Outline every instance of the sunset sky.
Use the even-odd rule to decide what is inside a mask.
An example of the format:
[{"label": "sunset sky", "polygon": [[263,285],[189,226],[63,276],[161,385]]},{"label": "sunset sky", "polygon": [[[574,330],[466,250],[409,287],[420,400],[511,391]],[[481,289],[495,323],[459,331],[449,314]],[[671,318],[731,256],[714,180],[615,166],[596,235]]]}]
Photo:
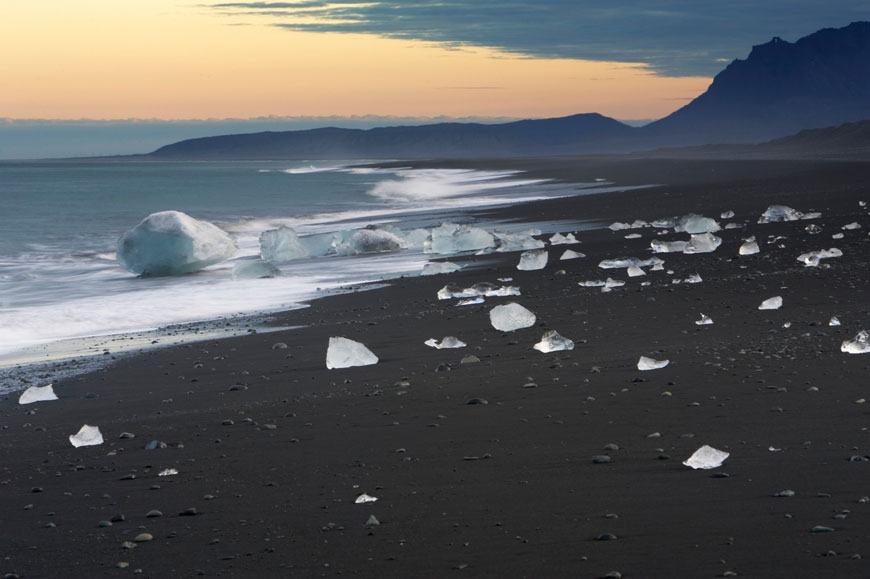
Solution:
[{"label": "sunset sky", "polygon": [[839,0],[835,3],[800,0],[759,2],[690,0],[613,2],[556,0],[372,1],[227,2],[150,0],[0,0],[0,79],[0,117],[11,119],[181,119],[373,115],[411,117],[550,117],[592,111],[622,119],[647,119],[665,116],[705,90],[714,74],[735,58],[745,58],[751,47],[778,35],[791,42],[824,26],[838,27],[870,17],[867,1]]}]

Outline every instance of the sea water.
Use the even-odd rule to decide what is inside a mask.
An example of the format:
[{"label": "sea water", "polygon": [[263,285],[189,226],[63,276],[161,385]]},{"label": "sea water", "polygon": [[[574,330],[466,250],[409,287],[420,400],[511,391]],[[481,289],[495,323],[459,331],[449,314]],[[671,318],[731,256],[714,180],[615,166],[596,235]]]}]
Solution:
[{"label": "sea water", "polygon": [[[428,257],[418,250],[353,257],[330,256],[281,264],[282,276],[270,279],[232,280],[233,260],[257,258],[259,233],[282,225],[293,227],[300,236],[389,223],[397,227],[433,227],[444,221],[462,220],[463,209],[528,201],[604,189],[599,184],[565,186],[524,178],[520,172],[496,171],[354,168],[360,161],[342,163],[258,162],[146,162],[122,160],[0,162],[0,366],[32,361],[21,353],[75,339],[148,331],[171,325],[289,309],[335,289],[420,272]],[[144,278],[130,274],[117,264],[115,250],[118,237],[152,212],[175,209],[217,225],[233,235],[239,248],[236,258],[194,274],[176,277]]]}]

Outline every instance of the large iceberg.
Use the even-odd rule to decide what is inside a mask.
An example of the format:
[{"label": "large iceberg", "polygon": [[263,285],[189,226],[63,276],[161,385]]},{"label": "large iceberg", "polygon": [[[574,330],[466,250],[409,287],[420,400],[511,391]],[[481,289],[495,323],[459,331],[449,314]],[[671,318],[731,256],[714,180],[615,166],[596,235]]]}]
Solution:
[{"label": "large iceberg", "polygon": [[545,249],[534,249],[522,253],[517,268],[518,270],[529,271],[542,269],[547,265],[548,259],[548,251]]},{"label": "large iceberg", "polygon": [[426,253],[447,254],[469,251],[475,251],[492,247],[495,243],[495,239],[492,234],[481,228],[465,225],[459,225],[451,223],[444,223],[438,227],[434,228],[431,233],[431,242],[427,244]]},{"label": "large iceberg", "polygon": [[513,302],[508,304],[496,306],[490,312],[490,320],[493,327],[497,330],[508,332],[529,327],[535,324],[536,320],[535,314],[519,304]]},{"label": "large iceberg", "polygon": [[117,244],[117,258],[120,265],[132,273],[148,276],[164,276],[191,273],[233,257],[237,246],[228,234],[213,224],[195,219],[184,213],[176,211],[164,211],[149,215],[136,226],[122,235]]},{"label": "large iceberg", "polygon": [[350,367],[372,365],[378,362],[377,356],[370,351],[364,344],[342,337],[330,337],[329,342],[326,359],[326,368],[331,369],[346,368]]},{"label": "large iceberg", "polygon": [[280,263],[309,257],[309,253],[303,245],[295,231],[291,228],[283,226],[277,229],[262,232],[259,237],[260,253],[264,261]]}]

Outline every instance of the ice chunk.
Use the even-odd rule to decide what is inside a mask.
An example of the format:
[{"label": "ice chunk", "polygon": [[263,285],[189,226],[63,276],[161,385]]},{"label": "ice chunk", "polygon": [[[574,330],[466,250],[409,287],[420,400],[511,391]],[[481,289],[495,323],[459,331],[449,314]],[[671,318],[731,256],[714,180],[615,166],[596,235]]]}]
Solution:
[{"label": "ice chunk", "polygon": [[449,223],[445,223],[433,229],[431,234],[432,238],[428,253],[446,254],[478,250],[492,247],[495,243],[495,239],[492,234],[483,229],[466,225],[460,225]]},{"label": "ice chunk", "polygon": [[680,218],[674,226],[674,232],[685,232],[691,234],[711,233],[720,231],[721,227],[714,219],[695,214],[689,214]]},{"label": "ice chunk", "polygon": [[657,219],[651,222],[650,225],[655,228],[664,229],[669,229],[675,227],[676,223],[676,218],[660,218],[662,219]]},{"label": "ice chunk", "polygon": [[638,361],[637,366],[638,370],[645,371],[650,370],[661,369],[665,367],[669,364],[669,360],[665,360],[659,361],[645,356],[641,356]]},{"label": "ice chunk", "polygon": [[703,280],[699,274],[696,273],[691,275],[687,278],[683,280],[684,283],[693,284],[702,283]]},{"label": "ice chunk", "polygon": [[740,247],[738,251],[739,255],[752,255],[757,254],[761,251],[754,236],[745,240],[745,241]]},{"label": "ice chunk", "polygon": [[805,264],[806,267],[813,267],[819,265],[820,260],[843,256],[842,251],[836,248],[831,248],[827,250],[820,250],[807,253],[798,256],[797,260]]},{"label": "ice chunk", "polygon": [[298,238],[299,242],[307,254],[312,257],[320,257],[336,253],[337,248],[345,239],[345,232],[331,232],[329,233],[322,233]]},{"label": "ice chunk", "polygon": [[803,217],[803,213],[787,206],[781,205],[771,205],[759,218],[758,223],[763,224],[767,223],[791,221],[799,220]]},{"label": "ice chunk", "polygon": [[845,239],[843,238],[845,237],[843,233],[837,233],[832,235],[832,239],[837,240]]},{"label": "ice chunk", "polygon": [[730,219],[735,217],[735,212],[732,210],[728,210],[721,213],[720,216],[721,219]]},{"label": "ice chunk", "polygon": [[841,351],[846,353],[855,354],[870,353],[870,333],[866,330],[862,330],[857,334],[853,340],[847,340],[842,342],[841,347]]},{"label": "ice chunk", "polygon": [[487,282],[480,282],[468,288],[461,288],[454,284],[448,284],[439,290],[437,295],[440,300],[455,298],[474,298],[479,296],[490,297],[519,296],[520,292],[519,288],[515,286],[500,286]]},{"label": "ice chunk", "polygon": [[431,233],[428,229],[420,228],[409,230],[399,230],[397,231],[390,229],[393,233],[405,240],[406,244],[410,248],[420,249],[424,248],[427,242],[431,242]]},{"label": "ice chunk", "polygon": [[832,316],[829,321],[829,326],[839,326],[842,324],[836,316]]},{"label": "ice chunk", "polygon": [[585,254],[568,249],[561,255],[560,260],[568,260],[586,257]]},{"label": "ice chunk", "polygon": [[329,342],[326,359],[326,367],[330,369],[343,368],[376,364],[378,360],[377,356],[370,351],[364,344],[342,337],[330,337]]},{"label": "ice chunk", "polygon": [[374,253],[392,252],[406,248],[406,242],[391,232],[382,229],[372,228],[368,228],[358,230],[352,234],[348,240],[337,248],[337,252],[342,255],[354,255]]},{"label": "ice chunk", "polygon": [[19,404],[21,405],[45,401],[52,401],[58,399],[53,389],[52,383],[45,386],[31,386],[24,391],[19,398]]},{"label": "ice chunk", "polygon": [[496,251],[501,252],[507,252],[540,249],[546,246],[545,242],[534,238],[529,232],[515,233],[511,233],[495,232],[494,235],[497,240],[498,246]]},{"label": "ice chunk", "polygon": [[759,310],[775,310],[780,308],[783,304],[783,300],[781,296],[777,296],[764,300],[758,307]]},{"label": "ice chunk", "polygon": [[656,256],[645,260],[641,260],[637,258],[631,257],[629,258],[608,259],[602,260],[597,267],[604,269],[619,269],[633,267],[646,267],[658,265],[665,262]]},{"label": "ice chunk", "polygon": [[235,243],[228,234],[213,224],[195,219],[179,211],[164,211],[149,215],[133,228],[122,235],[117,244],[117,258],[120,265],[132,273],[148,276],[164,276],[191,273],[233,257],[236,251]]},{"label": "ice chunk", "polygon": [[295,260],[308,258],[309,254],[296,233],[292,228],[283,226],[278,229],[268,230],[261,233],[259,237],[260,254],[264,261],[280,263]]},{"label": "ice chunk", "polygon": [[686,466],[696,469],[712,469],[721,466],[726,459],[730,456],[730,453],[718,450],[707,445],[704,445],[698,449],[687,459],[682,463]]},{"label": "ice chunk", "polygon": [[603,287],[605,284],[605,282],[601,280],[592,280],[588,281],[577,282],[579,286],[586,287]]},{"label": "ice chunk", "polygon": [[98,427],[85,424],[81,428],[75,435],[70,435],[69,440],[74,447],[90,446],[102,444],[104,442],[103,437]]},{"label": "ice chunk", "polygon": [[684,250],[683,253],[688,254],[709,253],[714,251],[722,244],[722,239],[710,233],[704,233],[700,234],[695,234],[691,235],[691,238]]},{"label": "ice chunk", "polygon": [[467,344],[453,336],[448,336],[443,338],[440,342],[433,338],[426,341],[425,345],[438,349],[453,349],[466,347]]},{"label": "ice chunk", "polygon": [[476,297],[472,298],[469,298],[461,300],[457,302],[456,306],[464,306],[481,304],[485,302],[485,299],[482,297]]},{"label": "ice chunk", "polygon": [[174,468],[166,468],[158,473],[158,476],[164,477],[166,476],[170,476],[179,474],[178,470]]},{"label": "ice chunk", "polygon": [[685,252],[689,242],[685,241],[673,241],[651,240],[650,246],[653,253],[680,253]]},{"label": "ice chunk", "polygon": [[842,226],[843,231],[844,230],[856,230],[861,228],[860,224],[856,222],[853,222]]},{"label": "ice chunk", "polygon": [[618,280],[608,277],[604,284],[604,288],[609,289],[616,287],[621,287],[625,285],[625,282],[621,280]]},{"label": "ice chunk", "polygon": [[634,234],[629,234],[623,237],[628,240],[634,239],[637,239],[642,238],[642,235],[637,233],[632,233]]},{"label": "ice chunk", "polygon": [[365,493],[358,496],[355,500],[355,504],[361,504],[375,502],[379,499],[377,497],[371,496]]},{"label": "ice chunk", "polygon": [[509,332],[528,327],[534,325],[536,321],[536,316],[530,311],[519,304],[513,302],[511,303],[497,306],[490,310],[490,320],[493,327],[497,330]]},{"label": "ice chunk", "polygon": [[822,228],[819,226],[815,224],[810,224],[805,227],[804,230],[808,233],[813,235],[818,234],[822,232]]},{"label": "ice chunk", "polygon": [[638,266],[633,265],[628,267],[627,272],[628,277],[635,277],[642,276],[646,275],[646,272]]},{"label": "ice chunk", "polygon": [[713,320],[705,314],[701,313],[701,318],[694,323],[697,325],[709,325],[713,324]]},{"label": "ice chunk", "polygon": [[430,275],[434,275],[450,273],[460,270],[462,266],[449,262],[430,262],[425,264],[421,274],[425,276]]},{"label": "ice chunk", "polygon": [[615,232],[618,231],[629,229],[631,228],[631,224],[620,222],[615,222],[608,226],[610,230]]},{"label": "ice chunk", "polygon": [[555,351],[573,350],[574,346],[574,342],[558,334],[554,329],[543,334],[541,341],[534,345],[534,349],[543,353],[547,353]]},{"label": "ice chunk", "polygon": [[643,220],[638,219],[633,222],[632,221],[631,228],[634,229],[638,229],[648,227],[651,225],[649,223]]},{"label": "ice chunk", "polygon": [[527,271],[544,269],[548,261],[548,252],[544,249],[534,249],[522,253],[517,268],[519,270]]},{"label": "ice chunk", "polygon": [[566,235],[556,232],[549,240],[550,244],[554,245],[577,244],[580,243],[575,237],[573,233],[569,233]]},{"label": "ice chunk", "polygon": [[233,279],[240,280],[268,278],[281,277],[281,271],[274,264],[257,259],[258,260],[247,260],[239,261],[234,264],[232,275]]}]

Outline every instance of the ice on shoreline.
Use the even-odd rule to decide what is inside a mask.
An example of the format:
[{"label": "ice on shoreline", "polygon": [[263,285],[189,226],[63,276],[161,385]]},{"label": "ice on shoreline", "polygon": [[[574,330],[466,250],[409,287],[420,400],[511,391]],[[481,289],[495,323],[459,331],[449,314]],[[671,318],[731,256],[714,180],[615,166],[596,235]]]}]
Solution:
[{"label": "ice on shoreline", "polygon": [[18,401],[20,405],[30,404],[36,402],[57,400],[58,398],[53,389],[52,383],[45,386],[32,386],[26,389],[21,395]]},{"label": "ice on shoreline", "polygon": [[534,349],[543,353],[547,353],[557,351],[573,350],[575,345],[573,341],[562,336],[554,329],[543,334],[541,340],[533,346]]},{"label": "ice on shoreline", "polygon": [[544,249],[534,249],[522,253],[517,268],[518,270],[527,271],[539,270],[544,268],[547,264],[548,260],[548,252]]},{"label": "ice on shoreline", "polygon": [[780,308],[783,304],[783,299],[779,296],[774,296],[776,297],[769,298],[763,301],[758,307],[759,310],[776,310]]},{"label": "ice on shoreline", "polygon": [[536,321],[536,317],[534,313],[519,304],[513,302],[508,304],[496,306],[489,313],[491,324],[497,330],[505,332],[511,332],[516,330],[533,326]]},{"label": "ice on shoreline", "polygon": [[663,360],[659,361],[645,356],[641,356],[637,362],[637,366],[638,370],[645,371],[660,369],[665,368],[669,364],[669,360]]},{"label": "ice on shoreline", "polygon": [[372,365],[378,363],[378,357],[373,353],[362,343],[342,337],[330,337],[326,358],[326,367],[329,369],[337,369],[360,366]]},{"label": "ice on shoreline", "polygon": [[730,453],[716,449],[707,445],[704,445],[699,448],[687,459],[682,464],[696,470],[699,469],[707,470],[720,467],[730,455]]},{"label": "ice on shoreline", "polygon": [[852,354],[857,354],[870,353],[870,334],[867,330],[863,330],[857,333],[853,340],[846,340],[841,343],[841,352]]},{"label": "ice on shoreline", "polygon": [[69,436],[69,440],[72,445],[77,448],[84,446],[100,445],[104,442],[102,434],[98,427],[84,424],[76,434]]},{"label": "ice on shoreline", "polygon": [[453,336],[445,336],[440,342],[433,338],[426,341],[424,344],[430,347],[438,349],[453,349],[467,347],[466,343]]}]

